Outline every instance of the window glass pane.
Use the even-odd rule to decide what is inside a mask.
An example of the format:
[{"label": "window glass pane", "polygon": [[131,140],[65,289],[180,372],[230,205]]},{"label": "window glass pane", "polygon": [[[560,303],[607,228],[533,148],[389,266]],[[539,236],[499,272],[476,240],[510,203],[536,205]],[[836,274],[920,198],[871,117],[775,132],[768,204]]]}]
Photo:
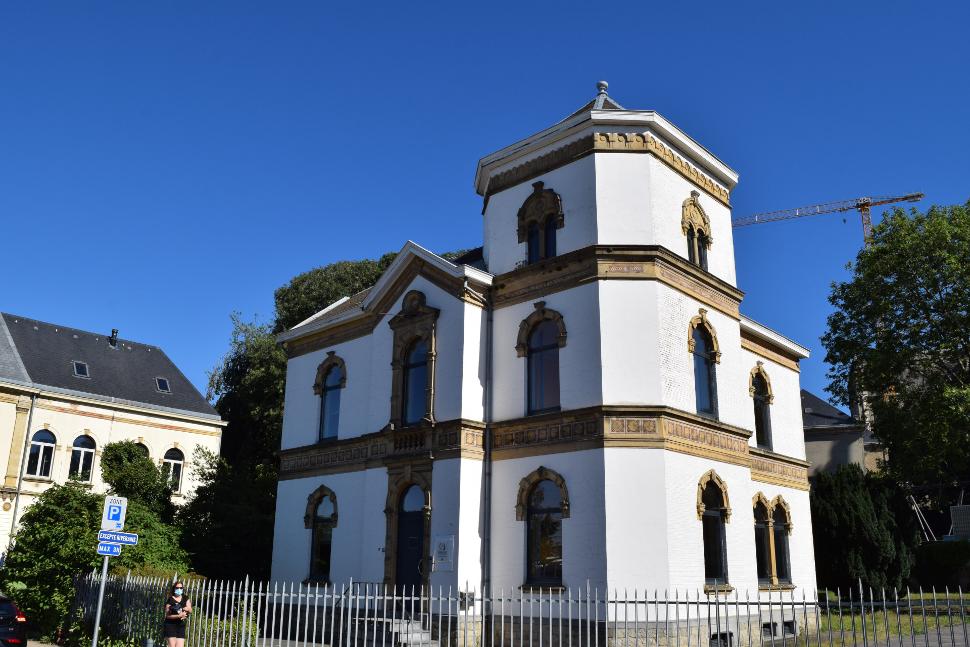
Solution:
[{"label": "window glass pane", "polygon": [[180,490],[182,470],[182,462],[172,462],[171,467],[170,484],[173,491],[177,492]]},{"label": "window glass pane", "polygon": [[557,255],[556,246],[556,218],[551,217],[546,220],[544,231],[545,258],[550,258]]},{"label": "window glass pane", "polygon": [[424,494],[422,489],[416,485],[412,485],[407,491],[401,501],[401,507],[402,511],[407,512],[422,511],[424,504]]},{"label": "window glass pane", "polygon": [[530,494],[529,505],[533,508],[560,508],[561,504],[561,494],[558,486],[550,480],[540,480],[533,488]]},{"label": "window glass pane", "polygon": [[80,478],[84,481],[90,481],[91,479],[94,455],[94,451],[85,451],[83,457],[82,456]]},{"label": "window glass pane", "polygon": [[179,449],[175,448],[170,448],[164,455],[164,459],[168,460],[183,461],[184,459],[184,455]]},{"label": "window glass pane", "polygon": [[339,387],[343,379],[343,370],[338,366],[334,366],[327,372],[324,387]]},{"label": "window glass pane", "polygon": [[558,347],[559,328],[557,324],[550,320],[544,320],[535,326],[531,332],[529,338],[529,348],[538,350],[554,346]]},{"label": "window glass pane", "polygon": [[773,529],[775,544],[775,563],[776,573],[779,581],[784,582],[790,582],[791,578],[789,558],[788,534],[786,530],[787,517],[781,508],[777,508],[773,517],[774,525]]},{"label": "window glass pane", "polygon": [[27,474],[36,476],[38,474],[37,470],[39,463],[40,452],[41,446],[32,443],[30,447],[27,469]]},{"label": "window glass pane", "polygon": [[529,514],[528,525],[528,571],[530,583],[560,583],[562,578],[562,517],[561,512],[535,512]]},{"label": "window glass pane", "polygon": [[704,545],[705,577],[708,582],[726,582],[723,558],[724,554],[723,537],[723,519],[720,512],[712,512],[706,511],[703,516],[703,537]]},{"label": "window glass pane", "polygon": [[696,263],[696,235],[693,226],[689,226],[687,234],[688,258],[691,263]]},{"label": "window glass pane", "polygon": [[325,496],[318,505],[316,511],[316,517],[319,519],[330,519],[333,515],[335,511],[334,505],[329,496]]},{"label": "window glass pane", "polygon": [[415,366],[411,366],[406,369],[405,382],[404,423],[408,425],[420,422],[426,412],[427,367],[425,363]]},{"label": "window glass pane", "polygon": [[72,451],[69,469],[69,477],[80,477],[81,465],[83,457],[83,453],[76,449]]},{"label": "window glass pane", "polygon": [[529,412],[533,413],[558,408],[560,403],[559,398],[560,385],[559,380],[559,361],[558,346],[550,349],[539,351],[531,351],[528,358],[529,386]]},{"label": "window glass pane", "polygon": [[528,240],[527,244],[528,248],[528,263],[534,263],[540,260],[540,233],[537,223],[531,223],[528,228]]},{"label": "window glass pane", "polygon": [[40,471],[40,476],[49,477],[51,473],[54,447],[47,445],[42,447]]},{"label": "window glass pane", "polygon": [[329,524],[317,523],[313,529],[311,567],[311,579],[322,581],[329,581],[330,576],[331,558],[332,534],[332,528]]},{"label": "window glass pane", "polygon": [[708,359],[702,355],[695,352],[694,357],[694,370],[696,401],[696,408],[699,413],[713,413],[713,404],[711,379],[711,372]]},{"label": "window glass pane", "polygon": [[82,435],[77,437],[74,441],[73,446],[76,448],[95,449],[95,442],[90,436]]},{"label": "window glass pane", "polygon": [[56,439],[52,433],[46,430],[42,430],[35,433],[32,439],[33,442],[45,443],[49,443],[53,444],[56,443]]},{"label": "window glass pane", "polygon": [[760,582],[765,583],[770,582],[770,557],[768,528],[766,523],[762,522],[757,522],[755,526],[756,557],[757,565],[757,575]]},{"label": "window glass pane", "polygon": [[702,502],[707,510],[718,510],[723,508],[723,496],[719,487],[714,482],[708,482],[705,487],[702,497]]},{"label": "window glass pane", "polygon": [[708,261],[707,238],[705,235],[701,234],[698,238],[697,242],[698,252],[698,263],[702,269],[707,270],[708,268]]},{"label": "window glass pane", "polygon": [[150,456],[149,450],[146,445],[145,445],[141,443],[135,443],[138,448],[146,458]]},{"label": "window glass pane", "polygon": [[321,430],[320,439],[326,439],[337,438],[338,432],[341,388],[334,388],[325,391],[321,403],[322,410],[321,417]]},{"label": "window glass pane", "polygon": [[769,447],[770,443],[768,431],[768,406],[766,401],[761,397],[756,395],[754,399],[755,432],[757,445],[761,447]]}]

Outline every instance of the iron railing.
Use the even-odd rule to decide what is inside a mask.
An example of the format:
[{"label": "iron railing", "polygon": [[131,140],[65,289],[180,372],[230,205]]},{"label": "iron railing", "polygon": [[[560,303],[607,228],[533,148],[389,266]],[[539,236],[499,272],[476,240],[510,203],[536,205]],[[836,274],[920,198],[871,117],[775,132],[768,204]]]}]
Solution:
[{"label": "iron railing", "polygon": [[[381,584],[356,582],[338,585],[187,580],[184,585],[195,609],[187,621],[187,647],[594,647],[922,647],[951,645],[969,647],[966,623],[970,608],[962,591],[884,591],[860,586],[849,592],[819,591],[817,596],[791,590],[746,594],[735,591],[690,591],[563,589],[498,591],[487,599],[468,589],[408,587],[402,590]],[[172,582],[171,578],[108,577],[101,628],[105,635],[133,642],[161,641],[162,608]],[[101,575],[93,574],[77,580],[76,612],[91,627]]]}]

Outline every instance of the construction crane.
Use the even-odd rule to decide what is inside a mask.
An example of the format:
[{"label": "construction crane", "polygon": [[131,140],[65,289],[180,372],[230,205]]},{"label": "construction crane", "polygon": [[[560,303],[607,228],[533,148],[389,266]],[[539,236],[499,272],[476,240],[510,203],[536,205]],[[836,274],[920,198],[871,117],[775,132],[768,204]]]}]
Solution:
[{"label": "construction crane", "polygon": [[838,213],[853,210],[858,210],[861,217],[865,241],[867,244],[871,241],[872,233],[871,208],[874,207],[903,202],[917,202],[923,199],[924,193],[912,193],[898,196],[887,196],[865,197],[817,204],[805,207],[761,213],[732,220],[732,226],[736,228],[751,225],[831,213]]}]

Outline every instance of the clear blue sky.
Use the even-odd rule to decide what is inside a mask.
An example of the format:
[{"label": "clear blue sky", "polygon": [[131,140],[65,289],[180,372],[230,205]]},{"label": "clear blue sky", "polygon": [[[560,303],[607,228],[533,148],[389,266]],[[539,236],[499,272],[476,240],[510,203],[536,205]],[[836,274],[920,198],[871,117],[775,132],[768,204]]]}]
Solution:
[{"label": "clear blue sky", "polygon": [[[970,194],[970,3],[628,3],[475,3],[366,3],[236,2],[7,2],[0,6],[0,202],[5,283],[0,309],[97,332],[119,328],[123,337],[161,345],[200,388],[226,348],[232,311],[271,318],[273,290],[301,271],[337,260],[371,257],[399,248],[408,237],[437,252],[477,246],[481,238],[480,200],[471,187],[477,158],[555,122],[591,98],[601,77],[622,105],[661,112],[742,174],[733,198],[736,215],[863,195],[924,191],[928,204],[964,202]],[[736,231],[738,282],[747,293],[742,311],[810,347],[814,356],[803,364],[803,386],[820,393],[826,382],[821,345],[830,282],[841,278],[862,241],[858,217],[853,213]]]}]

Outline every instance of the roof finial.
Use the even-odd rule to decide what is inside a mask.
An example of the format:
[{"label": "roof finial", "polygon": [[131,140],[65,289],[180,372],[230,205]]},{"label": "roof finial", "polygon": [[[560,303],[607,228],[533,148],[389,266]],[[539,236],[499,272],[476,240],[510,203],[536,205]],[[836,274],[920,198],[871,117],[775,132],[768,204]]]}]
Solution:
[{"label": "roof finial", "polygon": [[597,86],[598,94],[607,94],[608,82],[603,80],[597,82]]}]

